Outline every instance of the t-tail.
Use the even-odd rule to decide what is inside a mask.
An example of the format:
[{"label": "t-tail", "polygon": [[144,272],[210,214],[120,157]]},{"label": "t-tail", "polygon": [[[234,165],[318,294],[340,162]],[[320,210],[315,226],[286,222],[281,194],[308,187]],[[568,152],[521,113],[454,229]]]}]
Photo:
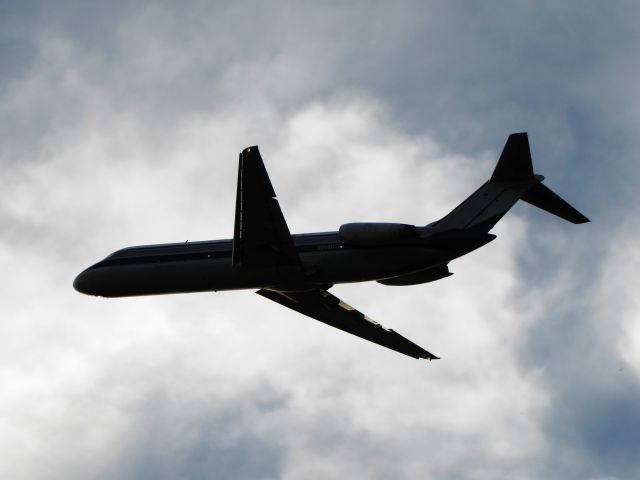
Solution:
[{"label": "t-tail", "polygon": [[508,138],[491,178],[475,192],[446,216],[430,226],[438,229],[447,230],[451,229],[473,231],[479,233],[489,232],[495,225],[511,208],[518,200],[522,200],[570,222],[576,224],[590,222],[587,218],[542,183],[545,177],[533,173],[532,163],[527,133],[512,133]]}]

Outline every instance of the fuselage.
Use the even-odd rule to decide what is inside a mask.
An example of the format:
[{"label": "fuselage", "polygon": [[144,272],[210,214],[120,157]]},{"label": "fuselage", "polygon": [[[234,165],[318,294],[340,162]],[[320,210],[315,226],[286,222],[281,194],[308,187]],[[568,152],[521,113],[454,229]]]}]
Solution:
[{"label": "fuselage", "polygon": [[84,293],[97,296],[112,297],[263,288],[299,288],[376,280],[405,275],[442,264],[480,246],[464,244],[463,248],[447,240],[444,247],[433,240],[432,234],[409,242],[380,246],[357,246],[344,243],[337,232],[314,233],[291,235],[302,264],[304,275],[303,284],[300,284],[299,268],[294,272],[287,267],[249,268],[232,265],[232,253],[233,243],[232,239],[137,246],[119,250],[82,272],[75,280],[74,287]]}]

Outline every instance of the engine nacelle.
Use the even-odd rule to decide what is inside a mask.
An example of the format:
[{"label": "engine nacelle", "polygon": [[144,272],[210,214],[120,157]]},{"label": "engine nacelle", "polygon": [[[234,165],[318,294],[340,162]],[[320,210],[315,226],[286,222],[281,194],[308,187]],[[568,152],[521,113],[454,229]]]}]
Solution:
[{"label": "engine nacelle", "polygon": [[339,230],[339,238],[346,244],[358,246],[375,246],[388,245],[401,242],[412,239],[417,237],[416,227],[412,225],[396,223],[349,223],[341,226]]}]

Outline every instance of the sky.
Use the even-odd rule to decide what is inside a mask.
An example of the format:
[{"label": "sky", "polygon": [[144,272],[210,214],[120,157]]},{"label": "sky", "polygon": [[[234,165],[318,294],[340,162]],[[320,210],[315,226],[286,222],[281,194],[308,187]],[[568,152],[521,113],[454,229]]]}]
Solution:
[{"label": "sky", "polygon": [[[15,479],[391,479],[637,479],[640,445],[640,259],[636,185],[640,178],[639,139],[640,8],[636,2],[472,2],[418,1],[380,2],[120,1],[0,2],[0,271],[0,477]],[[536,174],[593,221],[577,227],[522,203],[495,227],[496,241],[450,264],[453,277],[429,284],[399,288],[370,283],[334,286],[330,292],[442,358],[434,362],[419,362],[325,326],[247,291],[117,299],[93,298],[72,290],[74,276],[122,246],[232,237],[238,151],[258,144],[291,232],[330,231],[349,221],[393,221],[424,225],[443,216],[489,177],[509,133],[528,131]]]}]

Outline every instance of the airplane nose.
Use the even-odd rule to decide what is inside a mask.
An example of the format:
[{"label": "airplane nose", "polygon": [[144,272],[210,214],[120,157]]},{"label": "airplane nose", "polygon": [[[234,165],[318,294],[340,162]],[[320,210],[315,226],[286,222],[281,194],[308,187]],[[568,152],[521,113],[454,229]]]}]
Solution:
[{"label": "airplane nose", "polygon": [[93,275],[89,270],[85,270],[78,275],[73,282],[73,286],[75,290],[81,293],[89,295],[94,295],[93,291],[91,278]]}]

